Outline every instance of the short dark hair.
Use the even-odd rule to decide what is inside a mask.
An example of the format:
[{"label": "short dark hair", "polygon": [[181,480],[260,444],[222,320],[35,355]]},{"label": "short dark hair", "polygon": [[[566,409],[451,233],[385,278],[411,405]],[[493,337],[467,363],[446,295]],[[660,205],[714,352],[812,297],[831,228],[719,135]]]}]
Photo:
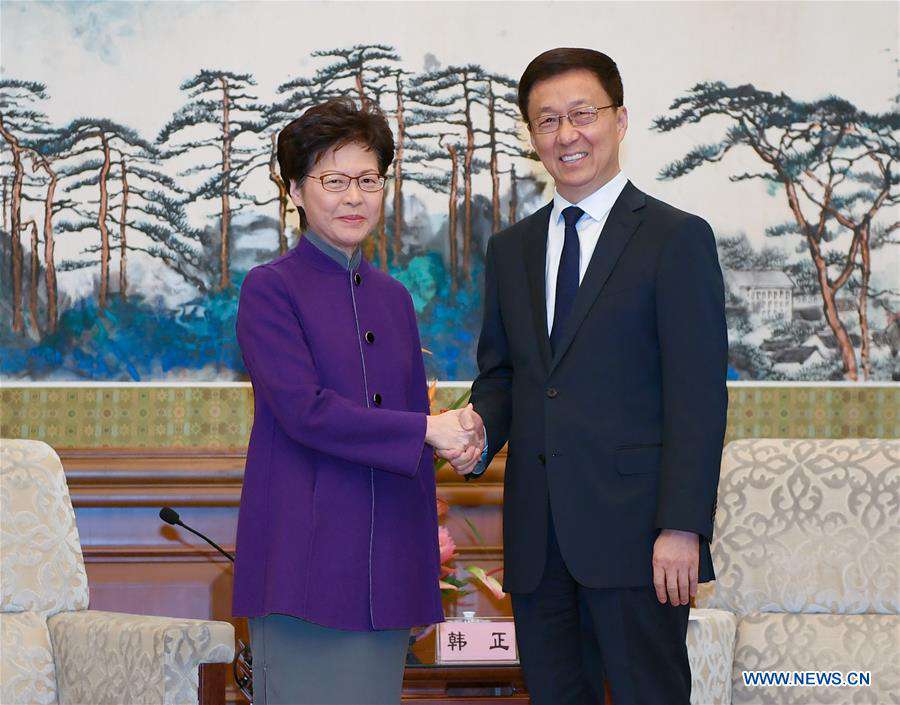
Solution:
[{"label": "short dark hair", "polygon": [[[381,174],[385,175],[394,157],[394,140],[386,118],[377,105],[365,100],[359,108],[348,96],[329,100],[310,108],[280,131],[277,142],[277,156],[282,180],[289,191],[293,180],[299,184],[328,149],[358,142],[375,152]],[[301,229],[305,230],[309,224],[302,208],[298,208]]]},{"label": "short dark hair", "polygon": [[556,48],[544,52],[533,59],[526,68],[518,83],[518,104],[522,117],[529,126],[528,103],[530,93],[535,83],[574,70],[587,70],[594,74],[615,105],[622,106],[624,97],[621,77],[616,63],[607,55],[595,50],[582,48]]}]

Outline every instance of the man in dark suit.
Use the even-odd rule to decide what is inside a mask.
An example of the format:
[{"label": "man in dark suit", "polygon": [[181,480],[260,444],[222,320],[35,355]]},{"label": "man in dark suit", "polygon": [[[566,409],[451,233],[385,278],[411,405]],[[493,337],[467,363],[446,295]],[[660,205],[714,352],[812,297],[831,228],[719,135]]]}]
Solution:
[{"label": "man in dark suit", "polygon": [[484,320],[478,347],[479,374],[473,385],[469,426],[484,426],[486,445],[451,459],[459,473],[477,475],[508,440],[504,502],[505,589],[511,593],[522,665],[532,701],[538,705],[602,702],[602,682],[605,675],[615,704],[688,705],[691,677],[685,644],[689,607],[697,583],[714,579],[709,549],[725,424],[727,347],[723,284],[712,230],[704,220],[643,194],[620,172],[618,154],[628,124],[619,69],[607,55],[587,49],[554,49],[534,58],[520,79],[518,101],[535,149],[555,183],[554,201],[490,239],[486,255]]}]

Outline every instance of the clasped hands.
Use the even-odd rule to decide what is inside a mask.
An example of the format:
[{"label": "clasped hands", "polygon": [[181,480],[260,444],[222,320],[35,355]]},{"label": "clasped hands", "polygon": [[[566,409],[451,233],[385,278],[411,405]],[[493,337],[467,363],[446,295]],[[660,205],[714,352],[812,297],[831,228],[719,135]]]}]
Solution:
[{"label": "clasped hands", "polygon": [[467,475],[473,470],[481,458],[485,441],[484,423],[470,404],[463,408],[447,411],[438,415],[427,416],[426,442],[431,445],[439,456],[447,460],[458,474]]}]

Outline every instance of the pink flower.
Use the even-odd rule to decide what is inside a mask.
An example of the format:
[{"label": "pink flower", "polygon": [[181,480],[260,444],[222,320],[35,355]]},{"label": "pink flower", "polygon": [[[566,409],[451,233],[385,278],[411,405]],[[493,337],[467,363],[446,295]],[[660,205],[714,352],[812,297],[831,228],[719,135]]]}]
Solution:
[{"label": "pink flower", "polygon": [[442,576],[448,575],[452,570],[446,565],[455,558],[456,546],[454,541],[446,527],[438,526],[438,532],[440,555],[440,562],[442,567],[441,572]]}]

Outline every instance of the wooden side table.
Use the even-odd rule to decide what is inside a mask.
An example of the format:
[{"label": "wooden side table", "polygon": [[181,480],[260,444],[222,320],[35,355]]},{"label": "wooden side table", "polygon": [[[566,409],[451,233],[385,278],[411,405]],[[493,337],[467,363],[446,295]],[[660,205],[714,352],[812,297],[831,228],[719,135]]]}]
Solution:
[{"label": "wooden side table", "polygon": [[423,705],[527,705],[530,701],[524,685],[521,669],[518,665],[447,665],[424,664],[407,666],[404,675],[403,702]]}]

